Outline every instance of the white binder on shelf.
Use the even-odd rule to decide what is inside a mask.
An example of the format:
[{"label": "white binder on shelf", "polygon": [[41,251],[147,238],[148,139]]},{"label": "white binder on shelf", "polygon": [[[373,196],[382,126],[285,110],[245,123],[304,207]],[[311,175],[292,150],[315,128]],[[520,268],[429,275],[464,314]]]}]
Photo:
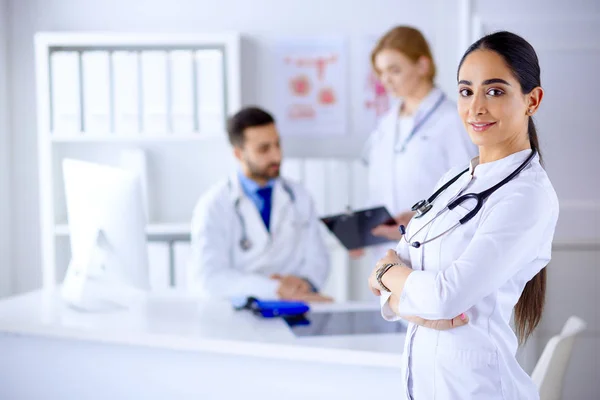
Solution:
[{"label": "white binder on shelf", "polygon": [[111,131],[110,110],[110,60],[108,51],[84,51],[82,55],[83,107],[83,132],[90,134],[107,134]]},{"label": "white binder on shelf", "polygon": [[173,133],[185,133],[189,134],[195,130],[194,115],[194,98],[193,75],[193,55],[192,51],[186,50],[177,50],[169,53],[170,69],[170,126]]},{"label": "white binder on shelf", "polygon": [[50,68],[51,74],[50,78],[51,88],[52,131],[58,136],[72,135],[81,131],[81,105],[79,73],[79,53],[75,51],[56,51],[51,54],[50,59]]},{"label": "white binder on shelf", "polygon": [[198,124],[199,131],[202,135],[211,136],[217,136],[221,135],[225,128],[225,98],[224,69],[223,56],[221,50],[211,49],[204,49],[202,50],[197,50],[195,55],[197,84],[197,102]]},{"label": "white binder on shelf", "polygon": [[142,101],[143,123],[142,132],[149,134],[166,135],[169,131],[168,127],[167,110],[167,55],[166,51],[141,51],[141,58],[142,84]]},{"label": "white binder on shelf", "polygon": [[140,132],[140,123],[139,103],[140,99],[139,82],[139,53],[131,51],[115,51],[112,54],[113,100],[114,131],[118,134],[135,134]]}]

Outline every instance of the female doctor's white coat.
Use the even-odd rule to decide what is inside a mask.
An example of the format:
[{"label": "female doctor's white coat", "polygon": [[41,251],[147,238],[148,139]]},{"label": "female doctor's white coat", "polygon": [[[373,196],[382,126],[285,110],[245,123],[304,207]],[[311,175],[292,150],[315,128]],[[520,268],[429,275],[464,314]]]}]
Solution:
[{"label": "female doctor's white coat", "polygon": [[[218,184],[201,197],[194,211],[191,229],[191,255],[187,271],[188,291],[205,296],[226,298],[251,295],[266,299],[277,298],[278,281],[269,278],[271,274],[294,275],[307,279],[318,288],[322,288],[329,274],[329,257],[321,232],[320,224],[311,196],[302,186],[281,178],[277,179],[273,187],[270,232],[266,229],[256,205],[245,194],[236,175]],[[252,247],[244,251],[239,243],[243,237],[243,224]]]},{"label": "female doctor's white coat", "polygon": [[[471,141],[457,112],[456,104],[446,97],[440,89],[434,87],[421,103],[413,118],[406,124],[400,124],[399,111],[401,104],[395,106],[381,119],[376,130],[369,136],[363,154],[363,160],[368,166],[368,206],[384,205],[394,215],[410,210],[416,199],[425,198],[441,177],[451,168],[467,164],[477,153],[477,149]],[[411,138],[409,133],[417,127]]]},{"label": "female doctor's white coat", "polygon": [[[517,339],[509,324],[512,311],[526,283],[549,263],[551,246],[558,215],[558,199],[546,174],[537,157],[514,179],[491,195],[475,218],[438,239],[415,249],[401,239],[396,250],[401,260],[414,270],[408,277],[399,302],[399,314],[434,320],[454,318],[464,312],[469,316],[469,324],[445,331],[437,331],[409,323],[403,357],[401,398],[441,400],[468,399],[538,399],[539,395],[532,381],[516,362]],[[512,172],[527,158],[532,150],[524,150],[497,161],[478,165],[477,157],[472,161],[470,170],[440,195],[429,212],[421,218],[413,218],[407,229],[406,237],[411,242],[431,238],[452,226],[472,208],[475,202],[466,203],[442,214],[419,233],[414,235],[459,193],[477,193],[494,185]],[[398,319],[387,303],[389,293],[382,296],[382,315],[389,320]],[[445,175],[438,187],[461,171],[459,167]]]}]

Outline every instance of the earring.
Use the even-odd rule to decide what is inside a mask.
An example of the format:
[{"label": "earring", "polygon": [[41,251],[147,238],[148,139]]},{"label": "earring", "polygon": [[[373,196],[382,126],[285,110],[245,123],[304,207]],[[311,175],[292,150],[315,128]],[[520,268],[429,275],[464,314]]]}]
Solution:
[{"label": "earring", "polygon": [[528,114],[531,114],[529,115],[533,114],[533,109],[529,109],[528,112]]}]

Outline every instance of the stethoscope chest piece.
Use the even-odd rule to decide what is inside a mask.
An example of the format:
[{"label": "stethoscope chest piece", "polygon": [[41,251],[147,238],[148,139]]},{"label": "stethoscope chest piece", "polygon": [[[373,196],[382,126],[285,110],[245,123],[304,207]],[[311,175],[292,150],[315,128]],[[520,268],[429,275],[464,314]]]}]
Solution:
[{"label": "stethoscope chest piece", "polygon": [[432,208],[432,204],[430,203],[426,200],[421,200],[412,206],[412,211],[416,212],[415,218],[417,218],[421,217],[427,213]]}]

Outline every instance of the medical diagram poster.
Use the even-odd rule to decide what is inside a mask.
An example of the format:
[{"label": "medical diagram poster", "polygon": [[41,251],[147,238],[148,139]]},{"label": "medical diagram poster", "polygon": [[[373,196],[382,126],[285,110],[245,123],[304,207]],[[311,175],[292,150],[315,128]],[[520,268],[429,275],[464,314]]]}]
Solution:
[{"label": "medical diagram poster", "polygon": [[344,39],[316,39],[312,40],[287,40],[278,42],[276,46],[275,59],[276,114],[279,130],[282,135],[297,136],[339,136],[347,133],[347,92],[345,44]]},{"label": "medical diagram poster", "polygon": [[364,37],[359,42],[357,48],[357,69],[355,78],[358,83],[358,94],[357,92],[358,104],[354,104],[358,111],[357,115],[358,119],[356,125],[358,130],[361,135],[368,135],[375,129],[380,118],[387,113],[390,107],[390,99],[383,86],[372,67],[371,60],[371,54],[377,42],[378,37]]}]

